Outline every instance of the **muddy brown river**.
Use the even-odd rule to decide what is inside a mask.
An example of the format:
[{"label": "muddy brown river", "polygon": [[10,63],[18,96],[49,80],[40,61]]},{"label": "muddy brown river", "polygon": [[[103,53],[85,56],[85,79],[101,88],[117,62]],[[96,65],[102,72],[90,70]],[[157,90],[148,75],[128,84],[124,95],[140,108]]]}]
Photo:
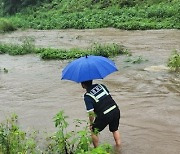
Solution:
[{"label": "muddy brown river", "polygon": [[[21,43],[23,37],[32,37],[35,41],[35,45],[41,47],[49,47],[69,49],[74,47],[85,48],[96,42],[103,43],[116,43],[124,45],[131,51],[134,58],[140,56],[148,61],[138,64],[133,64],[129,62],[125,62],[128,57],[124,56],[118,56],[113,59],[118,67],[119,71],[110,75],[103,80],[98,80],[94,82],[106,84],[113,97],[118,104],[121,110],[120,130],[122,138],[122,147],[121,154],[180,154],[180,74],[170,72],[166,66],[168,58],[174,49],[180,50],[180,30],[159,30],[137,31],[126,31],[109,28],[106,29],[82,30],[60,30],[40,31],[36,30],[18,31],[8,34],[0,35],[0,43]],[[19,116],[19,124],[23,130],[37,130],[51,132],[56,131],[52,117],[61,110],[65,110],[65,114],[69,116],[68,121],[70,125],[68,129],[71,130],[74,128],[73,120],[76,119],[88,120],[83,99],[83,95],[84,91],[79,84],[69,81],[61,80],[61,71],[67,65],[68,60],[62,61],[56,60],[44,61],[37,55],[11,56],[5,54],[0,56],[0,123],[14,112]],[[100,135],[100,139],[101,143],[108,143],[114,145],[113,136],[106,128]],[[4,67],[8,70],[8,74],[3,71]]]}]

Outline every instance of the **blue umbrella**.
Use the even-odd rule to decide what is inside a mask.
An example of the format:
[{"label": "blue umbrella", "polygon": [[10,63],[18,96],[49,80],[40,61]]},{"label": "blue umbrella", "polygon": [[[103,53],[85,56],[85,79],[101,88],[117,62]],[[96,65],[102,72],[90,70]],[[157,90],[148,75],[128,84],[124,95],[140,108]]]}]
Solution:
[{"label": "blue umbrella", "polygon": [[62,74],[62,80],[69,80],[74,81],[78,83],[85,81],[97,79],[102,79],[108,75],[116,71],[117,71],[117,69],[114,63],[114,62],[107,58],[100,56],[85,56],[75,60],[70,63],[63,69]]}]

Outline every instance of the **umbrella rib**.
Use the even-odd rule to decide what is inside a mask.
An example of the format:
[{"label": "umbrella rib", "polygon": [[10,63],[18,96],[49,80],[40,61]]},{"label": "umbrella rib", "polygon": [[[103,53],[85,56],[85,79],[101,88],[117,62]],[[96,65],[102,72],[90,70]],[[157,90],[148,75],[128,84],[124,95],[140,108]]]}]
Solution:
[{"label": "umbrella rib", "polygon": [[111,68],[115,69],[113,70],[109,70],[109,68],[104,66],[107,66],[102,64],[103,63],[100,63],[102,68],[104,68],[104,70],[109,71],[105,73],[107,74],[104,76],[103,77],[103,78],[112,73],[118,70],[117,69],[115,66],[115,65],[112,64],[107,62],[107,61],[104,60],[105,63],[107,64],[107,63],[112,66]]},{"label": "umbrella rib", "polygon": [[[103,78],[101,73],[99,69],[98,70],[96,66],[95,68],[97,71],[99,75],[100,77],[101,75],[101,80]],[[94,62],[94,64],[95,64],[95,63]]]}]

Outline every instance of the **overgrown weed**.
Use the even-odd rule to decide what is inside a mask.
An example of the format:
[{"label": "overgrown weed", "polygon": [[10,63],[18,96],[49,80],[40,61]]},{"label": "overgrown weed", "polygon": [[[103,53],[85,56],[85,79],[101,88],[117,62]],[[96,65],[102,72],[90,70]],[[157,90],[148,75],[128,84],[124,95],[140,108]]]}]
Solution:
[{"label": "overgrown weed", "polygon": [[36,145],[36,141],[33,135],[28,136],[25,132],[20,129],[18,125],[18,116],[15,114],[13,114],[10,118],[6,118],[8,119],[3,123],[0,124],[0,153],[8,154],[25,153],[38,153],[39,150],[37,149]]},{"label": "overgrown weed", "polygon": [[[107,154],[112,151],[112,147],[108,144],[103,144],[96,148],[94,148],[90,145],[92,144],[91,137],[91,133],[88,127],[90,125],[84,120],[77,120],[79,119],[74,120],[75,128],[74,130],[68,132],[67,129],[68,125],[67,121],[66,121],[68,117],[64,115],[64,111],[60,111],[55,115],[53,119],[54,119],[55,126],[57,130],[54,134],[48,137],[47,136],[46,144],[43,149],[40,149],[39,144],[36,139],[37,135],[38,132],[33,132],[29,136],[27,132],[21,130],[18,125],[18,115],[14,114],[4,122],[0,123],[0,153],[7,154],[27,153],[38,154],[42,153],[47,154],[53,153],[72,154]],[[84,126],[81,130],[80,126],[84,123],[86,124]]]},{"label": "overgrown weed", "polygon": [[16,30],[16,28],[13,24],[13,23],[6,19],[0,19],[0,33],[11,32]]},{"label": "overgrown weed", "polygon": [[116,44],[100,44],[96,43],[91,46],[90,48],[86,49],[73,48],[69,50],[60,49],[48,48],[35,48],[35,46],[31,38],[27,38],[23,41],[22,45],[4,44],[0,44],[0,54],[9,53],[7,54],[14,55],[21,55],[33,53],[39,54],[42,59],[50,60],[51,59],[62,59],[60,60],[68,59],[72,59],[81,57],[87,55],[96,55],[108,57],[113,57],[122,54],[130,54],[129,52],[124,46]]},{"label": "overgrown weed", "polygon": [[180,72],[180,52],[176,51],[178,50],[173,50],[175,51],[172,51],[172,53],[168,60],[168,63],[167,64],[169,68],[173,71],[178,72]]},{"label": "overgrown weed", "polygon": [[127,57],[129,58],[125,59],[125,63],[126,62],[133,64],[140,64],[140,63],[148,61],[148,60],[144,58],[141,56],[137,56],[135,57]]}]

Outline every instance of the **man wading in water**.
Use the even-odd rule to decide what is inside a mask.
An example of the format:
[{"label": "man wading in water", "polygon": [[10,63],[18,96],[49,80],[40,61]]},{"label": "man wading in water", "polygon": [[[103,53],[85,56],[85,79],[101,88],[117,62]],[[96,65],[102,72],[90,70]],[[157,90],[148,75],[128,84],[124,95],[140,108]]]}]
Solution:
[{"label": "man wading in water", "polygon": [[97,147],[99,143],[98,133],[102,131],[107,125],[109,125],[109,129],[112,133],[117,147],[120,147],[121,143],[120,136],[120,134],[118,130],[120,117],[120,111],[117,105],[110,95],[108,90],[104,85],[100,84],[92,84],[92,80],[87,81],[81,82],[82,87],[85,89],[86,89],[86,93],[84,95],[84,99],[87,111],[89,113],[90,127],[90,128],[92,132],[92,139],[94,147]]}]

